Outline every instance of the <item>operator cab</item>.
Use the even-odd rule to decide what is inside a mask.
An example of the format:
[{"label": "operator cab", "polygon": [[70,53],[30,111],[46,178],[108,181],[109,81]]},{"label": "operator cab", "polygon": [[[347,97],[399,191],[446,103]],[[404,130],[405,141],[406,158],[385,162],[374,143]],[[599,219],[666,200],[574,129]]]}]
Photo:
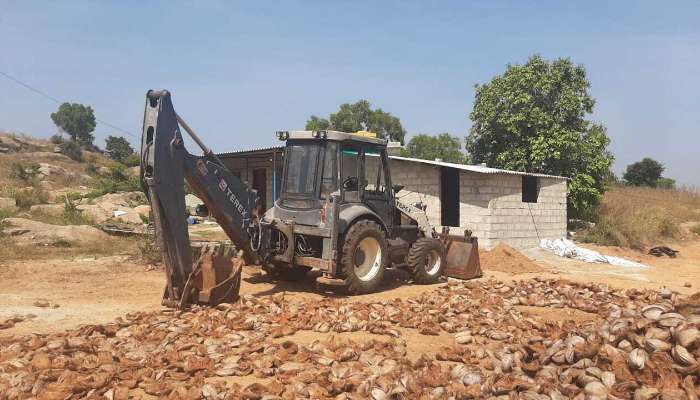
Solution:
[{"label": "operator cab", "polygon": [[363,135],[332,131],[287,131],[278,133],[278,139],[286,141],[284,168],[281,185],[280,198],[275,202],[276,214],[285,214],[293,210],[298,218],[298,223],[316,225],[321,221],[304,218],[303,211],[313,212],[323,209],[327,201],[334,198],[341,204],[363,203],[380,216],[384,221],[392,221],[393,199],[385,140]]}]

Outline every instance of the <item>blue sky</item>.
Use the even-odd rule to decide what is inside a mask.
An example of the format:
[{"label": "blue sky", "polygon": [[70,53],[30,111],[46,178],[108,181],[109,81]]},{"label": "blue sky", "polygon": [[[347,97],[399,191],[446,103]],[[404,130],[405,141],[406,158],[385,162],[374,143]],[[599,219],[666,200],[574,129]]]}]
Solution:
[{"label": "blue sky", "polygon": [[[162,2],[154,1],[74,2],[0,1],[0,70],[63,100],[92,104],[98,118],[140,136],[145,91],[150,88],[167,88],[172,92],[176,109],[216,152],[275,145],[274,130],[302,128],[309,114],[326,116],[340,104],[363,98],[400,117],[409,134],[449,132],[462,138],[468,132],[475,85],[503,72],[508,63],[522,63],[534,52],[549,58],[566,57],[586,66],[597,103],[591,119],[607,126],[616,160],[615,169],[618,174],[628,164],[648,155],[666,164],[666,175],[684,184],[700,185],[700,2],[581,2],[513,1],[455,2],[396,1]],[[46,137],[57,132],[49,117],[57,105],[0,76],[0,129]],[[103,124],[97,124],[97,143],[117,131]]]}]

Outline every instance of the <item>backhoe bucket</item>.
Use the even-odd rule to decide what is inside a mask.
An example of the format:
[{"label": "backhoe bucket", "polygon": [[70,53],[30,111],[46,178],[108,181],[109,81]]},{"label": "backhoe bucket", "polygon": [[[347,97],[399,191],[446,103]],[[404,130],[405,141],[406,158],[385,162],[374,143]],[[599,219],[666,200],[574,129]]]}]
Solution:
[{"label": "backhoe bucket", "polygon": [[482,273],[480,265],[478,246],[478,241],[476,237],[472,237],[470,232],[466,231],[464,236],[452,235],[445,233],[440,234],[439,237],[445,245],[446,251],[446,259],[447,265],[444,274],[445,276],[466,280],[481,277]]},{"label": "backhoe bucket", "polygon": [[183,295],[177,307],[182,309],[191,303],[213,306],[223,303],[235,302],[239,297],[241,275],[243,260],[241,252],[236,256],[234,248],[230,245],[218,244],[206,244],[192,249],[197,260],[192,273],[187,281]]}]

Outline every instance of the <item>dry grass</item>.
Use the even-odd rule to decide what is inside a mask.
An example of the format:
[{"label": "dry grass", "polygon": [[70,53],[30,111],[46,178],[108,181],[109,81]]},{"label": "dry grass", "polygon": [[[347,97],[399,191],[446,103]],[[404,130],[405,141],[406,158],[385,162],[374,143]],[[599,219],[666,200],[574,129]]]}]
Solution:
[{"label": "dry grass", "polygon": [[617,186],[608,191],[605,195],[599,209],[599,216],[597,224],[582,233],[581,240],[601,244],[643,249],[648,246],[680,238],[683,233],[680,225],[685,222],[692,221],[700,221],[700,191],[691,188],[671,189],[663,189]]}]

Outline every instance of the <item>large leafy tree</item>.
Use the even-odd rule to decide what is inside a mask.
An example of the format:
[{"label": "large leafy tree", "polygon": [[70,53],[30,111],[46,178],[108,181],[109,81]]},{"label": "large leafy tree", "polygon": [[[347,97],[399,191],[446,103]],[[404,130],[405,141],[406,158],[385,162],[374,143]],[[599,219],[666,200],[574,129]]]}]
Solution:
[{"label": "large leafy tree", "polygon": [[443,133],[434,136],[432,135],[420,134],[412,137],[406,146],[402,150],[401,155],[407,157],[411,157],[429,160],[439,159],[443,161],[455,163],[467,163],[467,156],[460,151],[461,144],[458,137],[453,136],[448,133]]},{"label": "large leafy tree", "polygon": [[607,148],[610,142],[604,125],[592,123],[585,118],[593,111],[595,102],[589,93],[590,84],[583,66],[574,64],[568,59],[547,60],[535,54],[524,65],[509,65],[503,75],[497,75],[488,83],[476,86],[476,95],[473,110],[470,115],[473,124],[466,143],[473,162],[485,163],[489,166],[527,172],[544,173],[569,177],[569,206],[574,216],[586,218],[592,216],[591,211],[599,202],[605,190],[605,182],[614,158]]},{"label": "large leafy tree", "polygon": [[307,120],[306,127],[307,130],[312,130],[333,129],[346,132],[354,132],[363,130],[377,133],[379,137],[386,138],[392,141],[404,142],[405,131],[401,124],[400,119],[381,109],[372,109],[370,103],[366,100],[361,100],[353,104],[345,103],[340,105],[339,111],[330,115],[329,119],[321,118],[313,115]]},{"label": "large leafy tree", "polygon": [[326,130],[330,128],[330,123],[327,119],[318,117],[313,115],[308,119],[306,124],[305,129],[315,131]]},{"label": "large leafy tree", "polygon": [[51,114],[51,118],[56,125],[70,136],[72,140],[84,145],[92,144],[94,137],[92,133],[96,126],[96,122],[93,109],[89,106],[87,106],[77,103],[62,103],[57,112]]},{"label": "large leafy tree", "polygon": [[124,164],[128,157],[134,154],[134,150],[128,141],[128,140],[123,137],[117,136],[107,136],[106,142],[105,151],[109,158]]},{"label": "large leafy tree", "polygon": [[[626,170],[623,175],[623,179],[628,183],[635,186],[643,186],[656,187],[660,179],[662,179],[662,174],[665,168],[661,163],[651,158],[647,157],[639,161],[627,166]],[[663,185],[668,185],[664,181]]]}]

